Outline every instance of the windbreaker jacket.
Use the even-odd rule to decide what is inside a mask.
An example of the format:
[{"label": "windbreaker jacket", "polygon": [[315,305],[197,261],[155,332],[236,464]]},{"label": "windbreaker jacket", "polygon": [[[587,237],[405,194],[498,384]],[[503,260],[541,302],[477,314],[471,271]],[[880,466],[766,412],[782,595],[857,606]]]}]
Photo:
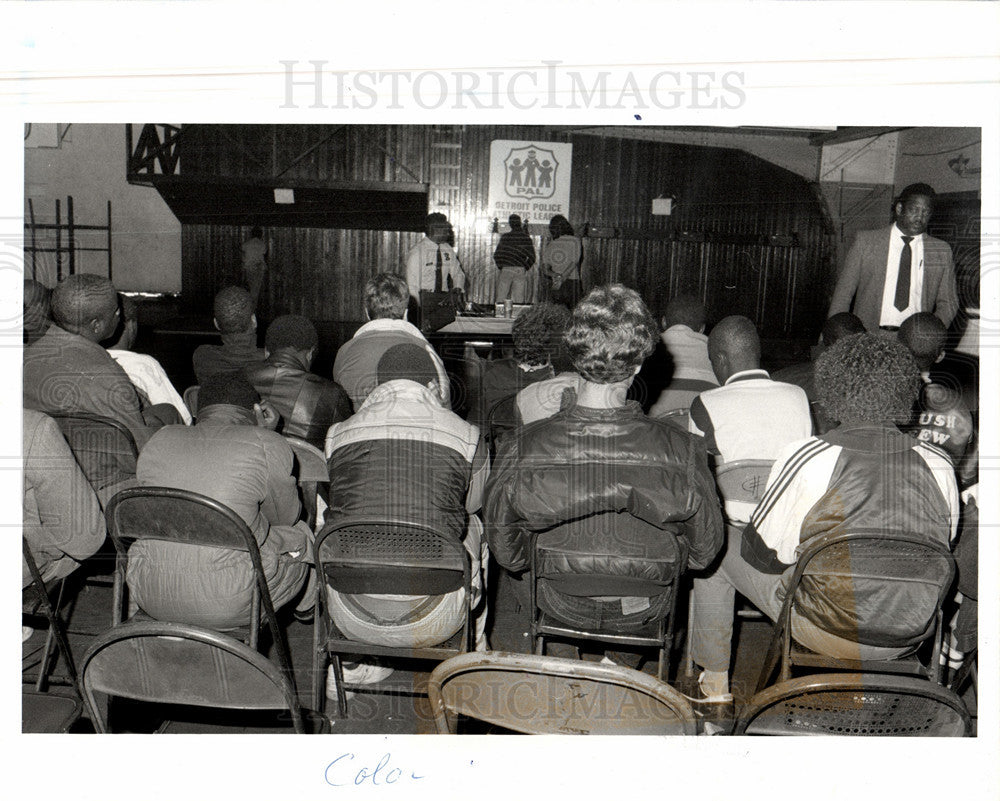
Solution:
[{"label": "windbreaker jacket", "polygon": [[588,572],[611,576],[662,580],[665,576],[649,575],[649,556],[666,564],[686,554],[691,568],[707,567],[722,545],[721,510],[701,441],[669,424],[646,417],[637,402],[613,410],[578,407],[573,399],[553,417],[526,426],[502,443],[487,490],[484,512],[490,548],[501,565],[515,572],[528,568],[532,532],[544,532],[547,539],[584,545],[551,570],[565,573]]}]

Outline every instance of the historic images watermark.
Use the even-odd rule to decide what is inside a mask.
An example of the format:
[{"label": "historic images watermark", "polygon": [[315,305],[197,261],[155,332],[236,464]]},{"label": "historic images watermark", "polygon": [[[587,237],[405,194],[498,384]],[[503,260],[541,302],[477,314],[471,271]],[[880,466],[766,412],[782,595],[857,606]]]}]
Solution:
[{"label": "historic images watermark", "polygon": [[328,60],[279,60],[283,68],[284,100],[279,109],[308,109],[397,110],[417,108],[427,110],[551,110],[738,109],[746,103],[745,76],[741,71],[687,70],[661,70],[654,72],[564,69],[558,60],[544,60],[539,67],[517,70],[423,70],[349,71],[328,69]]}]

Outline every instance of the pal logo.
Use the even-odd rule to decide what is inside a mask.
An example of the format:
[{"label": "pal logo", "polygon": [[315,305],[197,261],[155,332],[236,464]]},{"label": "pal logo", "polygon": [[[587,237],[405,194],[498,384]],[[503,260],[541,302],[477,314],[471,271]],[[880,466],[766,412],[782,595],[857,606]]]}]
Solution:
[{"label": "pal logo", "polygon": [[555,191],[557,178],[558,162],[552,150],[532,145],[522,147],[512,148],[504,160],[505,170],[504,190],[508,196],[518,198],[546,199],[552,197]]}]

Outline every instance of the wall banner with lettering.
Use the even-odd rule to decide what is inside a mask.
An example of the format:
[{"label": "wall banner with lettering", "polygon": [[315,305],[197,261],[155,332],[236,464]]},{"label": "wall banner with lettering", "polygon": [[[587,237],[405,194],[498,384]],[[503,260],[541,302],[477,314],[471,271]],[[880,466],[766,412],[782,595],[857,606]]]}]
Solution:
[{"label": "wall banner with lettering", "polygon": [[490,150],[490,177],[488,214],[502,223],[514,212],[523,219],[536,224],[546,224],[553,215],[560,214],[569,218],[570,187],[572,156],[572,145],[567,143],[504,140],[492,140]]}]

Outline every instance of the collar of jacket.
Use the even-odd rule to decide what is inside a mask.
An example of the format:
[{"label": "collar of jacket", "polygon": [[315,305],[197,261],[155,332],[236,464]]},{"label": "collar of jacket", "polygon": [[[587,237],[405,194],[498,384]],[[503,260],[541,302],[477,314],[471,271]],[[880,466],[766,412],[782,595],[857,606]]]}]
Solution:
[{"label": "collar of jacket", "polygon": [[306,361],[304,354],[292,347],[286,347],[278,350],[270,354],[266,360],[267,364],[273,367],[283,367],[292,368],[296,370],[308,371],[309,365]]},{"label": "collar of jacket", "polygon": [[364,334],[379,331],[397,331],[409,334],[421,340],[425,339],[417,327],[405,320],[392,318],[378,318],[380,319],[371,320],[362,325],[355,333],[352,338],[356,338]]},{"label": "collar of jacket", "polygon": [[634,400],[628,400],[623,406],[610,408],[597,408],[582,406],[577,403],[577,392],[571,388],[567,388],[563,393],[560,412],[578,418],[597,421],[610,420],[620,420],[626,418],[637,418],[643,416],[641,404]]},{"label": "collar of jacket", "polygon": [[408,379],[396,379],[384,383],[378,386],[371,392],[358,411],[386,401],[405,401],[442,407],[441,401],[437,394],[432,391],[427,387]]},{"label": "collar of jacket", "polygon": [[256,330],[252,330],[247,332],[231,333],[225,333],[221,334],[222,341],[225,345],[233,347],[244,347],[256,349]]},{"label": "collar of jacket", "polygon": [[256,417],[252,410],[248,410],[241,407],[229,404],[214,404],[198,410],[196,424],[223,425],[257,425]]}]

